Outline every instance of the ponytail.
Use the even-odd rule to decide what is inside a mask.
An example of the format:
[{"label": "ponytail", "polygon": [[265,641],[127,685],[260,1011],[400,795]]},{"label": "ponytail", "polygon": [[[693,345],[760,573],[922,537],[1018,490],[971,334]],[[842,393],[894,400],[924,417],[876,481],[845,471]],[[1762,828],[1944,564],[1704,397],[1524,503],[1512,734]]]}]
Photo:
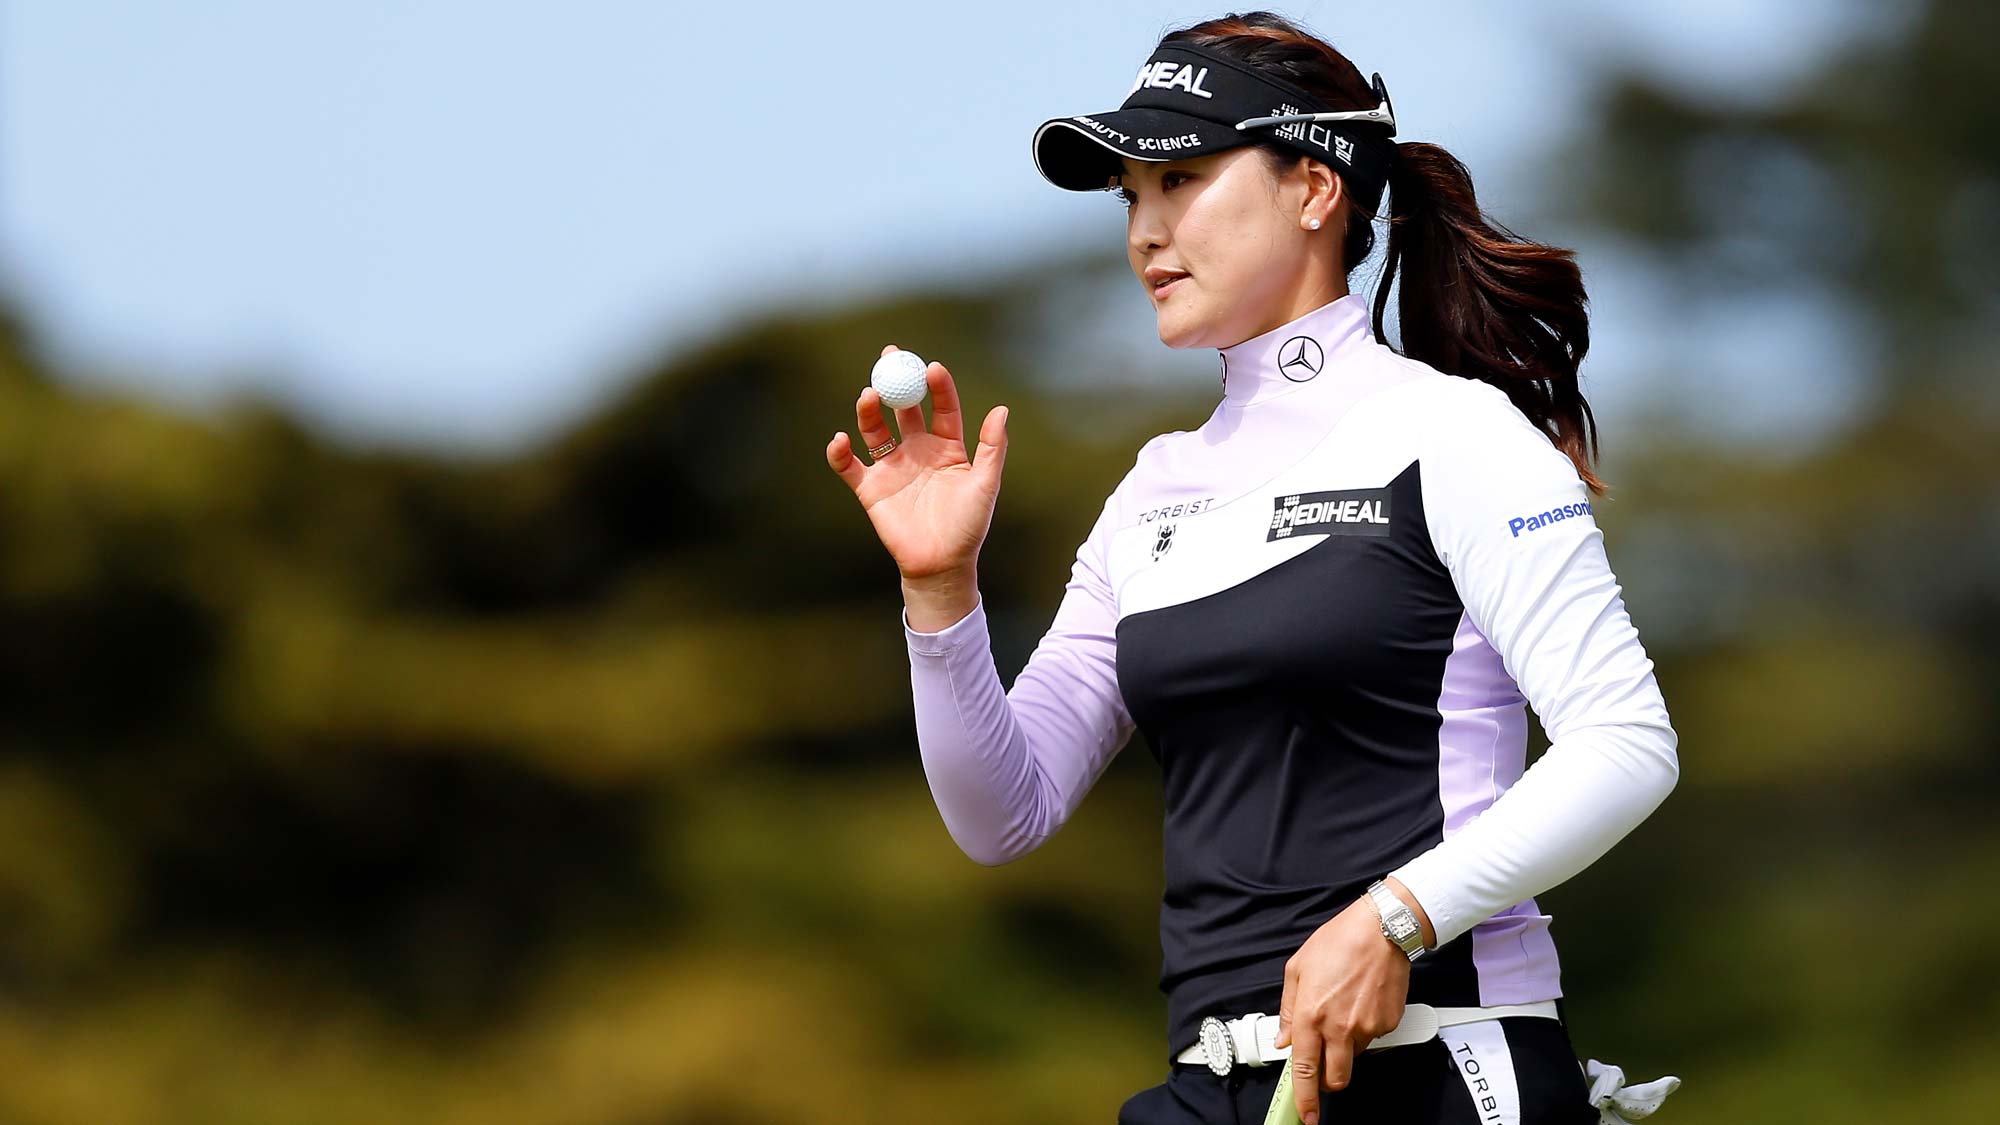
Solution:
[{"label": "ponytail", "polygon": [[1395,146],[1389,183],[1389,230],[1385,266],[1373,302],[1376,337],[1383,342],[1383,316],[1398,268],[1404,273],[1397,307],[1404,354],[1448,373],[1479,379],[1497,387],[1569,457],[1591,492],[1601,497],[1608,489],[1590,468],[1597,442],[1593,415],[1578,386],[1577,371],[1588,347],[1587,297],[1572,250],[1526,240],[1480,214],[1470,174],[1461,162],[1439,145],[1406,141]]},{"label": "ponytail", "polygon": [[[1594,418],[1578,387],[1577,372],[1588,346],[1587,298],[1573,251],[1525,240],[1481,215],[1468,170],[1444,148],[1424,142],[1392,143],[1388,184],[1389,228],[1386,262],[1373,304],[1376,338],[1386,346],[1384,311],[1399,267],[1404,272],[1398,308],[1404,354],[1445,372],[1493,384],[1574,463],[1583,482],[1599,497],[1609,490],[1590,468],[1598,446]],[[1373,107],[1376,92],[1345,55],[1283,16],[1261,9],[1207,20],[1167,34],[1161,43],[1190,42],[1224,52],[1248,67],[1314,92],[1330,107]],[[1368,258],[1375,244],[1375,217],[1350,203],[1341,259],[1350,272]],[[1297,163],[1297,151],[1267,140],[1257,142],[1277,171]]]}]

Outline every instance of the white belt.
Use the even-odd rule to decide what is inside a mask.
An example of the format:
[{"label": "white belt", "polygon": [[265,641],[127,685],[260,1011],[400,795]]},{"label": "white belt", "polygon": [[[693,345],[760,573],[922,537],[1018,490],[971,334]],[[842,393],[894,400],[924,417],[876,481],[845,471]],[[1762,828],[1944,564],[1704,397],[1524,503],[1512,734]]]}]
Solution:
[{"label": "white belt", "polygon": [[[1203,1019],[1198,1041],[1175,1056],[1175,1063],[1205,1063],[1218,1075],[1227,1075],[1235,1062],[1257,1067],[1290,1057],[1291,1047],[1274,1047],[1281,1017],[1255,1011],[1226,1021],[1212,1015]],[[1391,1031],[1371,1041],[1364,1051],[1427,1041],[1436,1036],[1441,1027],[1509,1016],[1559,1017],[1554,999],[1524,1004],[1483,1007],[1436,1007],[1419,1003],[1407,1004],[1401,1022]]]}]

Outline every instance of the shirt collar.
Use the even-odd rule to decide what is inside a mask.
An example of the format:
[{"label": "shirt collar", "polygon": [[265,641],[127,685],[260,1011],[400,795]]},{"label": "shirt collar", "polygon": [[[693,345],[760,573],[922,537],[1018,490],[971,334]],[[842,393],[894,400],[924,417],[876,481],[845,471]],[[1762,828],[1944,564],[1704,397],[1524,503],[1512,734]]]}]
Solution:
[{"label": "shirt collar", "polygon": [[1219,350],[1222,364],[1223,405],[1242,407],[1275,398],[1318,381],[1338,358],[1371,338],[1369,312],[1365,296],[1351,292],[1267,332]]}]

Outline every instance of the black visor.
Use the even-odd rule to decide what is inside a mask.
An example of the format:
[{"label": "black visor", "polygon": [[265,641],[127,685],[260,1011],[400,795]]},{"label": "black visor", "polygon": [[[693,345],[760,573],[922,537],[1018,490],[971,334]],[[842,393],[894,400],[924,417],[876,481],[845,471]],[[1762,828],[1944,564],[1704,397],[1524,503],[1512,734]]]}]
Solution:
[{"label": "black visor", "polygon": [[1109,189],[1122,171],[1122,157],[1157,162],[1206,155],[1265,139],[1324,161],[1340,173],[1359,206],[1374,214],[1387,181],[1395,127],[1393,111],[1379,73],[1372,78],[1379,105],[1365,110],[1329,111],[1314,96],[1285,81],[1255,71],[1212,50],[1191,44],[1159,47],[1139,71],[1123,105],[1114,111],[1052,119],[1039,126],[1033,137],[1033,155],[1040,173],[1057,187],[1078,191]]}]

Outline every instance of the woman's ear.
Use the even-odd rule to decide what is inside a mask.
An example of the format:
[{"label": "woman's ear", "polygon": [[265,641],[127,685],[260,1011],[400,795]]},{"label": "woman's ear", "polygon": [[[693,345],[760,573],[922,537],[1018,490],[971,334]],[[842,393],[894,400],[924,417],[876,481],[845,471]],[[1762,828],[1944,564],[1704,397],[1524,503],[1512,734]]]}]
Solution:
[{"label": "woman's ear", "polygon": [[1304,204],[1303,222],[1320,217],[1325,225],[1334,227],[1344,198],[1344,181],[1326,164],[1310,157],[1301,157],[1307,184],[1307,193]]},{"label": "woman's ear", "polygon": [[1323,186],[1326,197],[1325,206],[1330,219],[1338,215],[1341,205],[1345,198],[1344,191],[1344,181],[1326,164],[1316,161],[1314,163],[1316,176],[1324,181]]}]

